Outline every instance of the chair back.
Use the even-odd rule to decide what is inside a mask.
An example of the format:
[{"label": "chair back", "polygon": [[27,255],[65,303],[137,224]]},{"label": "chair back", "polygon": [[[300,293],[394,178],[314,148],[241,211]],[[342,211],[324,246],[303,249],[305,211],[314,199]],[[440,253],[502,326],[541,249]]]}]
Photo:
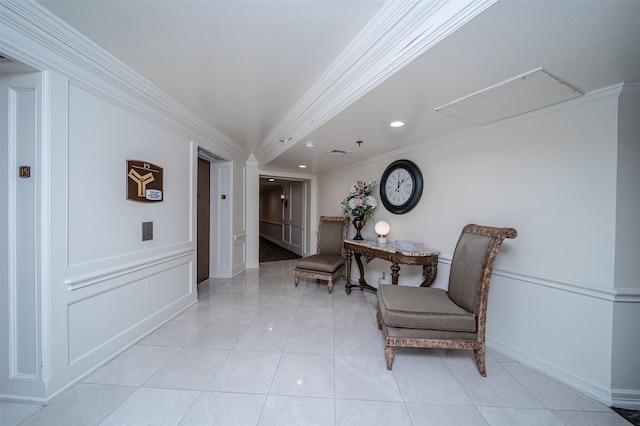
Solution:
[{"label": "chair back", "polygon": [[318,254],[336,255],[341,256],[343,255],[343,242],[346,237],[348,223],[348,219],[343,217],[321,216],[318,230],[317,251]]},{"label": "chair back", "polygon": [[464,309],[475,314],[479,317],[484,317],[485,313],[491,275],[497,254],[505,238],[515,238],[517,234],[516,230],[512,228],[496,228],[469,224],[463,229],[456,246],[451,264],[448,293],[451,300]]}]

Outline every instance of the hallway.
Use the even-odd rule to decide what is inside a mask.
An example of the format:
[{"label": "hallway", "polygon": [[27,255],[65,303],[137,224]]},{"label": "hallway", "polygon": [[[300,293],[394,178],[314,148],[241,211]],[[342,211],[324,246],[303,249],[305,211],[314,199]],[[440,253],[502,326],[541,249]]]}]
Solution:
[{"label": "hallway", "polygon": [[292,274],[295,261],[261,263],[260,270],[248,270],[230,280],[207,280],[200,285],[200,301],[42,409],[36,405],[0,402],[0,425],[142,425],[147,424],[186,425],[445,425],[458,424],[481,425],[530,425],[629,424],[606,406],[491,350],[487,357],[487,379],[478,374],[471,352],[438,350],[398,350],[393,371],[386,370],[382,336],[375,323],[375,293],[355,291],[347,297],[340,281],[331,295],[324,285],[305,282],[294,288]]}]

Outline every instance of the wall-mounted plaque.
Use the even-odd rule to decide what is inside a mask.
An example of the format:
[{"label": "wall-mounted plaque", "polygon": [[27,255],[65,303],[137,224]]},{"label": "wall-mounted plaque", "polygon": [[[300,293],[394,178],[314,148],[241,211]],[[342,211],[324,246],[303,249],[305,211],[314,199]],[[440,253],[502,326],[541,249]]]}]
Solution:
[{"label": "wall-mounted plaque", "polygon": [[140,202],[159,202],[163,201],[163,168],[148,162],[133,160],[127,160],[127,199]]}]

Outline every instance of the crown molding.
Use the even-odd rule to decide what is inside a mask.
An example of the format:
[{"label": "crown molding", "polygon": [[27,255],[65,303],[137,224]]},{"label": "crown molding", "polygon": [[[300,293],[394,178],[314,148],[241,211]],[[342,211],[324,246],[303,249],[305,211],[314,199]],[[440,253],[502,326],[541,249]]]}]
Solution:
[{"label": "crown molding", "polygon": [[493,4],[498,0],[476,0],[394,1],[386,1],[383,7],[329,68],[260,144],[256,152],[257,161],[263,166],[290,148],[306,136],[370,91],[410,62]]},{"label": "crown molding", "polygon": [[0,51],[16,60],[40,70],[53,70],[74,81],[90,87],[106,96],[116,99],[137,110],[190,139],[205,145],[225,159],[243,161],[248,157],[249,152],[138,74],[118,59],[67,24],[38,3],[33,1],[3,0],[0,4],[0,25],[3,29],[0,41]]},{"label": "crown molding", "polygon": [[633,82],[631,83],[624,83],[620,95],[620,99],[636,99],[640,98],[640,82]]}]

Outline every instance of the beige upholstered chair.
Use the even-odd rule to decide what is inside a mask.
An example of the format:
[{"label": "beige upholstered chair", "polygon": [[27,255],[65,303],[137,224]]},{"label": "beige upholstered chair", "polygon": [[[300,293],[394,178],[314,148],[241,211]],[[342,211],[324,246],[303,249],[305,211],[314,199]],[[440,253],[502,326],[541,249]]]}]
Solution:
[{"label": "beige upholstered chair", "polygon": [[485,355],[485,335],[487,299],[494,262],[498,252],[505,238],[515,238],[517,234],[516,230],[511,228],[495,228],[471,224],[464,227],[456,246],[451,264],[448,290],[434,288],[382,285],[378,289],[378,308],[377,317],[379,329],[383,330],[386,341],[385,353],[387,361],[387,368],[391,370],[396,347],[444,348],[451,349],[473,349],[478,371],[486,378]]},{"label": "beige upholstered chair", "polygon": [[345,263],[343,245],[343,241],[346,237],[348,218],[339,217],[321,216],[318,230],[317,249],[317,254],[312,255],[305,257],[297,262],[294,274],[294,283],[297,288],[300,279],[313,279],[327,281],[328,289],[329,293],[332,293],[334,283],[337,277],[342,276],[344,279]]}]

